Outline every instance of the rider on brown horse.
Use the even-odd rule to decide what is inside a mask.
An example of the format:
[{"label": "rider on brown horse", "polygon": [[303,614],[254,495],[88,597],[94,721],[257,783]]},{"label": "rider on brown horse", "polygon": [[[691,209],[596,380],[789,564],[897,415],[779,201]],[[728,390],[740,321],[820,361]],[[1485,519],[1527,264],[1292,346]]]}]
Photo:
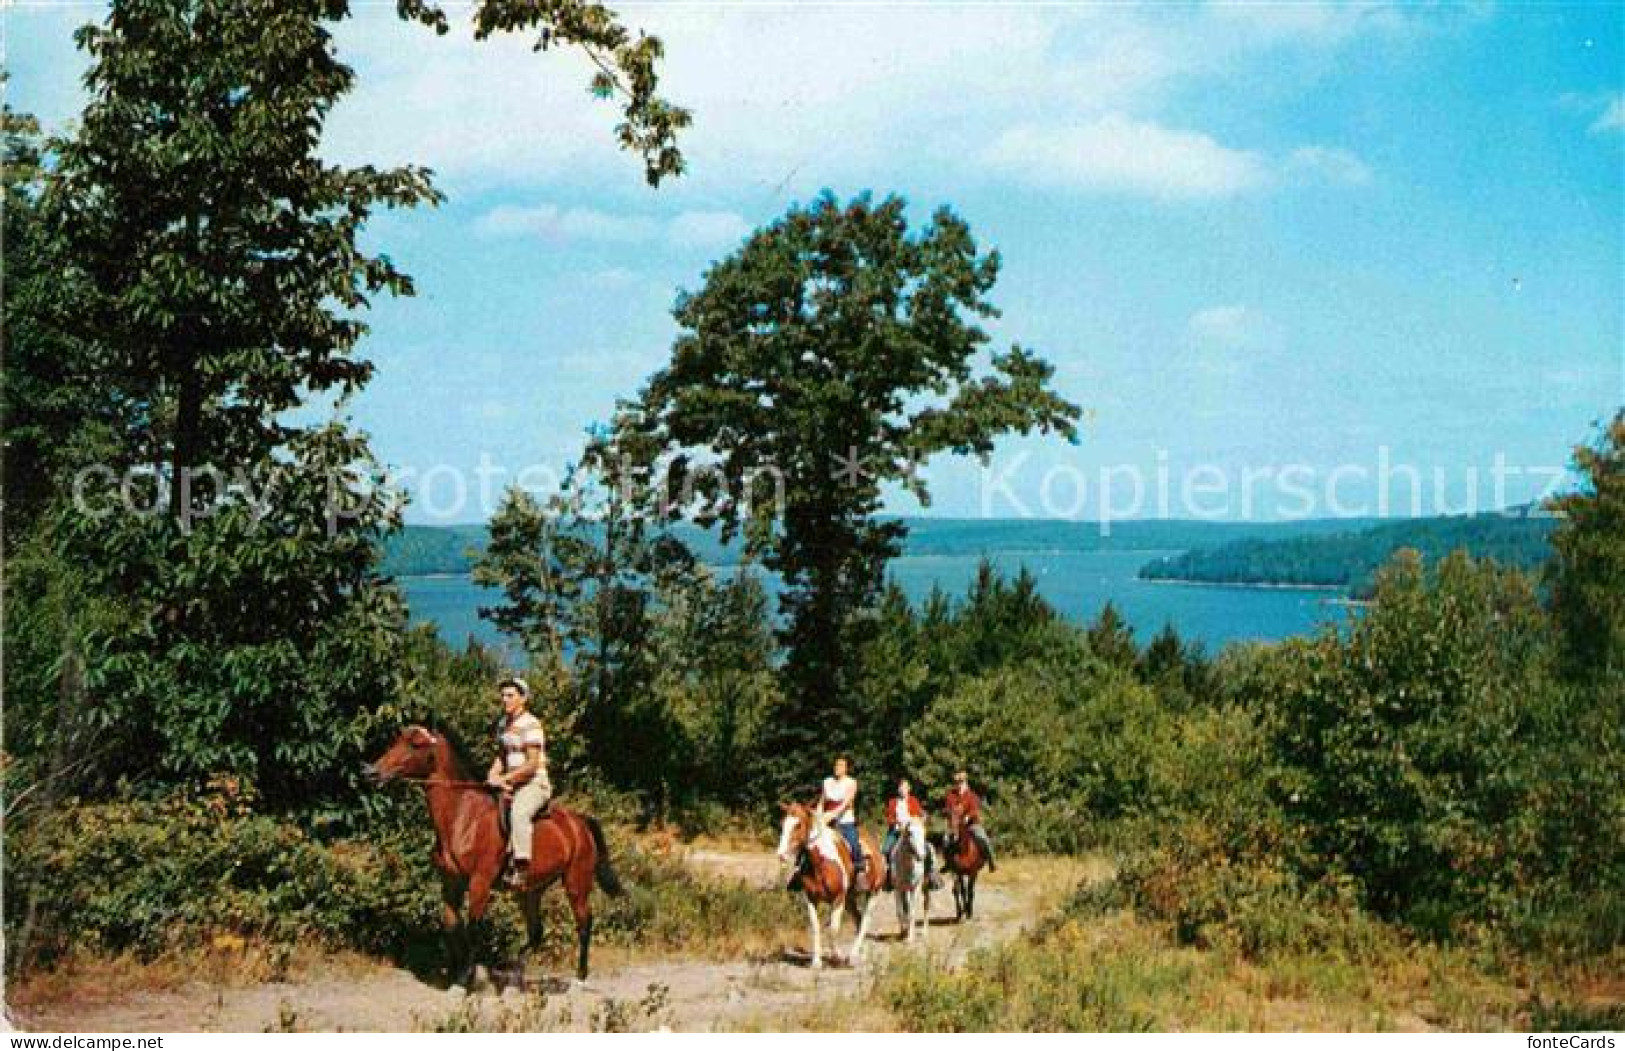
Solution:
[{"label": "rider on brown horse", "polygon": [[509,847],[510,851],[508,884],[518,890],[526,881],[532,853],[535,817],[547,806],[552,794],[545,753],[545,735],[540,721],[527,709],[532,691],[524,679],[510,677],[499,685],[503,711],[497,734],[499,751],[488,771],[487,782],[502,793],[503,799],[510,807]]},{"label": "rider on brown horse", "polygon": [[985,856],[989,872],[996,871],[992,845],[981,819],[981,800],[969,786],[967,771],[961,769],[955,773],[953,786],[944,797],[944,808],[947,813],[959,813],[964,830],[978,845]]}]

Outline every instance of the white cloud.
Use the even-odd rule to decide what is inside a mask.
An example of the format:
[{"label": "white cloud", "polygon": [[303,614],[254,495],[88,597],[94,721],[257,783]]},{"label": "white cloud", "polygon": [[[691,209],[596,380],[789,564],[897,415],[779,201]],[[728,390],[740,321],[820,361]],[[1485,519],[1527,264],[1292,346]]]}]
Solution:
[{"label": "white cloud", "polygon": [[[1181,94],[1243,84],[1249,76],[1298,77],[1335,64],[1334,48],[1447,18],[1389,3],[1226,3],[1176,10],[1163,5],[871,5],[645,4],[627,10],[627,20],[664,38],[663,91],[696,114],[683,142],[692,177],[669,183],[661,193],[692,206],[743,187],[778,203],[828,186],[848,190],[901,177],[930,194],[929,172],[951,170],[1006,129],[1087,126],[1115,115],[1139,125],[1174,128],[1167,105]],[[364,4],[335,28],[339,56],[358,70],[355,91],[336,106],[327,131],[326,154],[339,163],[425,164],[455,193],[496,186],[570,185],[631,200],[643,193],[641,163],[615,146],[616,107],[585,90],[592,66],[569,47],[537,52],[526,34],[475,42],[465,16],[445,38],[396,18],[391,4]],[[15,12],[43,69],[78,70],[84,61],[36,7]],[[34,109],[70,113],[82,91],[70,76],[60,77]]]},{"label": "white cloud", "polygon": [[[591,208],[563,208],[550,202],[532,205],[498,205],[475,220],[475,232],[486,238],[538,237],[553,241],[576,241],[602,243],[646,243],[662,239],[680,248],[712,248],[735,244],[750,230],[749,223],[733,211],[686,211],[666,220],[639,214],[617,214]],[[603,276],[624,280],[630,272],[606,271]]]},{"label": "white cloud", "polygon": [[1288,43],[1336,44],[1366,32],[1401,30],[1410,24],[1401,5],[1381,0],[1341,0],[1337,2],[1302,2],[1228,2],[1208,3],[1206,10],[1217,20],[1245,29],[1255,41],[1268,44]]},{"label": "white cloud", "polygon": [[638,216],[622,216],[588,208],[562,209],[552,203],[533,206],[500,205],[490,210],[476,221],[476,232],[487,237],[535,236],[554,241],[580,241],[625,243],[647,241],[656,234],[658,227],[651,219]]},{"label": "white cloud", "polygon": [[626,267],[607,267],[588,274],[586,280],[590,285],[601,288],[623,288],[636,283],[639,279],[638,273]]},{"label": "white cloud", "polygon": [[1233,354],[1243,352],[1262,353],[1279,349],[1284,333],[1275,320],[1258,309],[1239,304],[1212,305],[1195,312],[1187,322],[1187,334],[1192,344],[1200,351]]},{"label": "white cloud", "polygon": [[1615,95],[1606,105],[1601,113],[1591,125],[1590,132],[1598,134],[1613,132],[1625,132],[1625,95]]},{"label": "white cloud", "polygon": [[1334,183],[1353,185],[1364,185],[1372,180],[1372,171],[1356,154],[1339,148],[1316,146],[1306,146],[1293,150],[1288,156],[1286,166],[1290,171]]},{"label": "white cloud", "polygon": [[[898,144],[922,171],[942,169],[973,155],[1000,129],[1084,125],[1116,115],[1152,128],[1174,93],[1224,82],[1263,60],[1277,64],[1288,46],[1314,53],[1324,66],[1329,48],[1424,16],[1398,15],[1394,4],[1217,4],[1179,13],[1154,5],[860,5],[648,4],[630,10],[627,18],[665,41],[662,90],[695,113],[695,124],[682,138],[692,177],[671,182],[661,193],[678,196],[743,185],[782,197],[804,196],[824,186],[853,187],[898,174]],[[591,67],[567,47],[536,53],[527,37],[503,37],[476,43],[464,25],[442,39],[395,18],[391,5],[365,5],[338,29],[340,54],[359,69],[358,90],[335,110],[329,137],[330,151],[342,162],[425,163],[451,183],[529,185],[566,182],[626,196],[641,192],[641,165],[613,144],[617,108],[584,90]],[[1217,177],[1247,179],[1247,159],[1228,156]]]},{"label": "white cloud", "polygon": [[1086,124],[1057,127],[1021,126],[1002,133],[985,152],[984,159],[995,170],[1014,179],[1039,185],[1113,192],[1142,192],[1164,197],[1222,197],[1255,188],[1268,182],[1269,172],[1261,155],[1224,146],[1201,132],[1174,129],[1114,114]]},{"label": "white cloud", "polygon": [[737,213],[729,211],[687,211],[675,217],[669,225],[667,233],[670,241],[680,247],[698,247],[705,248],[729,245],[741,241],[750,229],[749,224]]}]

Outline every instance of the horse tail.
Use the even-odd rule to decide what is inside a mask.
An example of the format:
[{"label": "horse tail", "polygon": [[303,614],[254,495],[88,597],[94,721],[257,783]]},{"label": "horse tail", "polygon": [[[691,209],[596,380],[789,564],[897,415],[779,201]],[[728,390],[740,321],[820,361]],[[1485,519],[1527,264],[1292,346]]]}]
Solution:
[{"label": "horse tail", "polygon": [[582,815],[582,820],[590,831],[596,850],[597,860],[595,870],[595,877],[600,887],[611,896],[619,896],[625,893],[625,889],[611,863],[607,841],[599,821],[590,815]]}]

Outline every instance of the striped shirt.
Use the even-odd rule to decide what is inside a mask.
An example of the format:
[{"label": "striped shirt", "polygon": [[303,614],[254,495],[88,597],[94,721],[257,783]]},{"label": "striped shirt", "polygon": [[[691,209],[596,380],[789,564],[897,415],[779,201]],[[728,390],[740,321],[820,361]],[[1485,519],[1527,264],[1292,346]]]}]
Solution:
[{"label": "striped shirt", "polygon": [[533,747],[543,749],[541,768],[546,769],[545,737],[541,723],[535,715],[527,711],[505,724],[500,736],[506,769],[511,772],[524,765],[526,758],[526,748]]}]

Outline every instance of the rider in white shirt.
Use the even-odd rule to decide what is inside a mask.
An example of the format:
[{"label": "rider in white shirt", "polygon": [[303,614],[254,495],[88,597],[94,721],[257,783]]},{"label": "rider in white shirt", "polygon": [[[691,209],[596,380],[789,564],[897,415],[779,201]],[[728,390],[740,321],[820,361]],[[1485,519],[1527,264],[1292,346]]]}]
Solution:
[{"label": "rider in white shirt", "polygon": [[861,873],[865,867],[856,817],[858,783],[848,775],[849,761],[843,756],[835,759],[832,777],[825,778],[822,788],[821,811],[824,822],[841,834],[846,841],[854,861],[854,873]]}]

